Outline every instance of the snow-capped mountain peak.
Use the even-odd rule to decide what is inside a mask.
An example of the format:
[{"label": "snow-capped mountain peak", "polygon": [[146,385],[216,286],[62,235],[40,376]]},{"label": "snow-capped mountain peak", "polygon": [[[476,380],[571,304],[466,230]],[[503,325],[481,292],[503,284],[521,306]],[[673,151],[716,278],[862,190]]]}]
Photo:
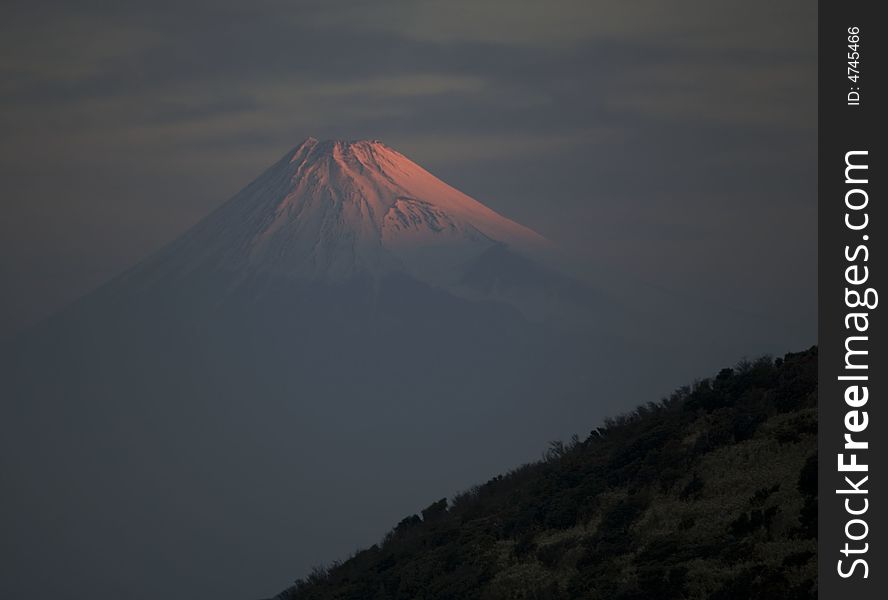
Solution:
[{"label": "snow-capped mountain peak", "polygon": [[336,281],[359,275],[377,275],[400,270],[432,283],[446,284],[459,278],[455,270],[490,248],[501,244],[520,252],[531,252],[547,243],[542,236],[492,210],[445,183],[397,151],[376,140],[349,141],[306,139],[214,213],[188,232],[166,252],[179,263],[187,255],[186,269],[209,265],[227,269],[247,268],[301,278]]}]

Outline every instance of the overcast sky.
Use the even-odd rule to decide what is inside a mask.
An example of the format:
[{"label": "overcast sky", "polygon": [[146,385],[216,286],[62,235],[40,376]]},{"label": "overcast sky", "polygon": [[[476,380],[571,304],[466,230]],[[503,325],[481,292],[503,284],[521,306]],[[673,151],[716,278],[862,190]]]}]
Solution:
[{"label": "overcast sky", "polygon": [[322,1],[5,2],[0,20],[0,278],[0,338],[71,301],[169,241],[221,203],[305,137],[380,138],[459,189],[568,248],[580,263],[731,309],[754,311],[766,326],[779,325],[789,344],[815,340],[816,282],[816,3],[803,0],[653,0],[532,2],[520,0],[341,2]]}]

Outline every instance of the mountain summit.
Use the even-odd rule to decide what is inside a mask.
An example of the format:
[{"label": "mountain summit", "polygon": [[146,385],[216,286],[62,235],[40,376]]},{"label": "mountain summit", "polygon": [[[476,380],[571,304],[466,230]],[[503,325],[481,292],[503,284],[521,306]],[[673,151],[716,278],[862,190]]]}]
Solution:
[{"label": "mountain summit", "polygon": [[344,141],[307,139],[291,150],[243,190],[181,238],[166,254],[187,270],[209,266],[267,272],[303,279],[337,282],[356,276],[377,276],[400,271],[422,281],[445,286],[459,282],[464,266],[493,247],[503,247],[529,254],[546,245],[546,240],[539,234],[499,214],[447,184],[395,150],[376,140]]}]

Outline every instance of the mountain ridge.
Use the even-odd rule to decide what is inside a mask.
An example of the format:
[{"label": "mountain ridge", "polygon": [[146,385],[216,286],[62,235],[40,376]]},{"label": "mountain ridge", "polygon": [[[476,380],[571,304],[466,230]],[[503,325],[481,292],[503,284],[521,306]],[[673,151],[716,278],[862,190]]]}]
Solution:
[{"label": "mountain ridge", "polygon": [[636,600],[652,598],[667,600],[770,600],[775,597],[797,600],[816,599],[817,447],[817,346],[806,351],[740,363],[617,418],[610,418],[584,438],[575,437],[570,443],[553,442],[541,461],[524,465],[452,497],[436,500],[419,513],[404,518],[379,542],[327,567],[318,567],[272,600],[383,600],[475,598],[482,600]]}]

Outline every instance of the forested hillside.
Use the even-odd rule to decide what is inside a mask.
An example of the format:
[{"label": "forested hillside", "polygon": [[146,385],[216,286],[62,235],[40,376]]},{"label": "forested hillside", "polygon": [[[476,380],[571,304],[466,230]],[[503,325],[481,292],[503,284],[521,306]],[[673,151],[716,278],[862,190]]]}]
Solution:
[{"label": "forested hillside", "polygon": [[796,599],[816,597],[816,519],[817,347],[804,352],[746,362],[679,390],[660,402],[651,402],[569,443],[553,443],[542,461],[523,466],[454,497],[434,502],[419,514],[406,517],[380,543],[328,568],[320,568],[278,596],[282,600],[484,599],[588,600],[671,599]]}]

